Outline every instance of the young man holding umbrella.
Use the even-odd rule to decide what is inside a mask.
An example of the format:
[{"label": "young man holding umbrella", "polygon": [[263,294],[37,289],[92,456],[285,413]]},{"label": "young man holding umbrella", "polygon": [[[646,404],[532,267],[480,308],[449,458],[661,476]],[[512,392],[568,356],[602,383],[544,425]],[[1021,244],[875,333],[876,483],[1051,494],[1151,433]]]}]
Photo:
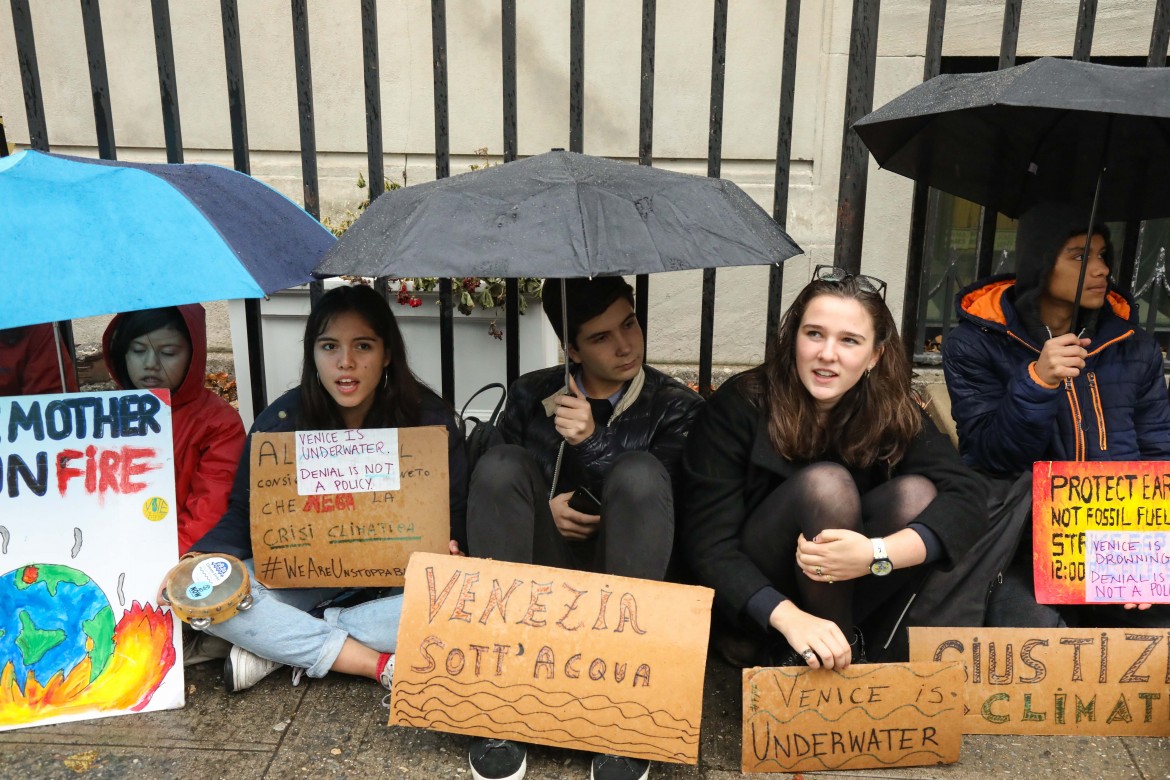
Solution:
[{"label": "young man holding umbrella", "polygon": [[[1112,248],[1108,228],[1097,224],[1089,240],[1084,229],[1089,207],[1049,202],[1035,205],[1021,216],[1016,237],[1017,275],[994,276],[977,282],[957,294],[959,324],[943,343],[943,365],[963,459],[970,466],[996,477],[1015,478],[1030,472],[1034,462],[1050,460],[1170,460],[1170,404],[1163,375],[1163,355],[1158,343],[1140,327],[1133,302],[1111,284]],[[1068,623],[1102,626],[1170,626],[1168,607],[1127,604],[1125,610],[1110,605],[1056,609],[1037,604],[1033,595],[1030,535],[1026,533],[1003,585],[989,603],[988,621],[990,625],[1053,626]],[[1078,301],[1078,274],[1085,263],[1083,288]]]},{"label": "young man holding umbrella", "polygon": [[[566,280],[563,300],[560,280],[547,280],[542,294],[544,311],[566,350],[570,370],[568,393],[560,365],[523,375],[512,386],[492,447],[479,461],[471,478],[467,520],[469,553],[475,556],[657,580],[665,578],[674,540],[674,487],[687,434],[702,402],[701,396],[644,363],[644,338],[634,310],[633,289],[620,277]],[[474,778],[519,780],[526,770],[526,747],[503,740],[475,739],[469,755]],[[593,759],[592,777],[596,780],[637,780],[648,775],[648,761],[600,754]]]}]

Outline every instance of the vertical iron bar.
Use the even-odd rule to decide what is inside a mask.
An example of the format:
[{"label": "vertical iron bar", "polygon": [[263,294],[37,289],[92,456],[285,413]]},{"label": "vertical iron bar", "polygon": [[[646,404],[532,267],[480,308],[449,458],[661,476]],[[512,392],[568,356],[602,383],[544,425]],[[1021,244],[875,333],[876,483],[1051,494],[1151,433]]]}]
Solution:
[{"label": "vertical iron bar", "polygon": [[[800,0],[788,0],[785,13],[779,109],[772,217],[782,227],[786,226],[791,170],[792,137],[797,49],[799,33]],[[777,331],[780,319],[783,288],[783,264],[774,262],[769,270],[769,281],[765,341],[770,342]]]},{"label": "vertical iron bar", "polygon": [[1001,34],[1001,46],[997,69],[1002,70],[1014,66],[1016,58],[1022,4],[1022,0],[1005,0],[1004,19]]},{"label": "vertical iron bar", "polygon": [[183,163],[183,149],[173,45],[169,8],[169,0],[151,0],[156,57],[159,81],[163,124],[168,163]]},{"label": "vertical iron bar", "polygon": [[[708,176],[715,178],[720,176],[727,36],[728,0],[715,0],[714,5],[711,88],[710,97],[708,157]],[[703,269],[701,304],[700,355],[698,382],[700,393],[706,398],[712,391],[713,339],[716,284],[716,273],[714,269]]]},{"label": "vertical iron bar", "polygon": [[382,132],[377,8],[375,0],[361,0],[361,6],[367,146],[369,199],[371,203],[385,191],[385,183]]},{"label": "vertical iron bar", "polygon": [[869,157],[868,151],[851,125],[872,110],[880,0],[854,0],[852,15],[839,188],[834,264],[855,273],[860,271]]},{"label": "vertical iron bar", "polygon": [[[295,71],[296,75],[304,205],[305,210],[320,221],[319,188],[316,151],[310,40],[309,35],[307,5],[306,0],[291,0],[291,7]],[[325,292],[323,282],[315,280],[310,283],[310,306],[315,306]]]},{"label": "vertical iron bar", "polygon": [[[979,279],[988,276],[991,272],[994,249],[994,241],[998,211],[994,204],[980,208],[980,223],[976,247],[976,269],[975,278]],[[1005,4],[998,69],[1002,70],[1015,66],[1022,0],[1006,0]]]},{"label": "vertical iron bar", "polygon": [[[923,247],[932,247],[937,252],[939,247],[938,238],[942,221],[939,216],[940,191],[932,188],[926,188],[927,193],[925,209]],[[929,293],[925,295],[920,295],[917,312],[918,319],[914,331],[917,346],[913,346],[914,353],[921,349],[925,350],[926,336],[925,324],[930,304]],[[944,295],[943,302],[941,307],[942,321],[947,323],[947,316],[950,310],[951,300]],[[951,273],[952,258],[949,251],[944,250],[944,275]],[[929,284],[928,276],[924,271],[922,282],[924,286]],[[944,339],[946,329],[944,324]]]},{"label": "vertical iron bar", "polygon": [[222,25],[223,29],[230,123],[232,137],[234,166],[237,171],[250,175],[250,162],[243,72],[237,0],[220,0]]},{"label": "vertical iron bar", "polygon": [[6,137],[3,115],[0,115],[0,158],[8,156],[9,152],[8,143]]},{"label": "vertical iron bar", "polygon": [[516,0],[501,0],[501,15],[503,96],[503,159],[505,163],[516,160],[518,139],[517,128],[517,64],[516,41]]},{"label": "vertical iron bar", "polygon": [[1089,61],[1092,46],[1097,8],[1097,0],[1080,0],[1072,59],[1079,61]]},{"label": "vertical iron bar", "polygon": [[[432,40],[434,97],[435,155],[436,179],[447,178],[450,173],[448,83],[445,0],[432,0]],[[442,397],[451,405],[455,401],[453,315],[452,283],[449,278],[443,277],[439,282],[440,319],[441,383]]]},{"label": "vertical iron bar", "polygon": [[21,76],[31,149],[47,152],[50,150],[47,134],[47,129],[37,62],[34,34],[28,0],[10,0],[10,4],[17,49],[18,65]]},{"label": "vertical iron bar", "polygon": [[570,151],[583,153],[583,117],[584,21],[584,0],[571,0],[570,7],[570,81],[569,144]]},{"label": "vertical iron bar", "polygon": [[320,212],[314,117],[310,45],[308,23],[307,0],[291,0],[294,56],[297,88],[298,116],[300,139],[304,205],[305,210],[315,218],[320,219]]},{"label": "vertical iron bar", "polygon": [[[250,175],[250,158],[248,142],[246,110],[237,0],[220,0],[223,35],[231,133],[232,137],[234,166],[237,171]],[[246,329],[250,369],[253,415],[258,416],[267,405],[267,400],[260,299],[249,298],[244,300]]]},{"label": "vertical iron bar", "polygon": [[1167,50],[1170,45],[1170,0],[1157,0],[1152,28],[1150,49],[1147,64],[1151,67],[1164,67],[1167,63]]},{"label": "vertical iron bar", "polygon": [[[916,181],[914,185],[903,302],[901,335],[907,356],[912,360],[914,356],[923,346],[920,342],[918,331],[919,302],[923,287],[926,283],[924,267],[926,224],[929,186]],[[938,75],[941,69],[941,57],[945,24],[946,0],[931,0],[928,15],[928,24],[923,76],[924,82]]]},{"label": "vertical iron bar", "polygon": [[108,76],[106,66],[99,0],[81,0],[83,31],[85,40],[95,125],[99,155],[102,159],[116,160],[116,144],[110,102]]},{"label": "vertical iron bar", "polygon": [[[381,117],[379,51],[376,0],[361,0],[361,12],[364,88],[366,123],[368,173],[367,179],[368,201],[372,204],[375,199],[385,192],[385,181]],[[388,298],[389,288],[387,276],[374,279],[374,290],[384,298]]]},{"label": "vertical iron bar", "polygon": [[[503,159],[505,164],[516,160],[518,143],[517,124],[516,0],[501,0],[501,29],[503,92]],[[506,383],[509,388],[520,375],[519,312],[520,297],[519,282],[514,276],[505,279],[505,336],[506,358]],[[534,312],[532,316],[540,316]]]},{"label": "vertical iron bar", "polygon": [[[1135,267],[1142,248],[1146,223],[1134,220],[1126,223],[1125,230],[1125,238],[1121,254],[1117,281],[1121,289],[1132,290],[1136,281],[1135,276]],[[1167,63],[1167,49],[1170,44],[1170,0],[1157,0],[1152,26],[1150,47],[1146,67],[1165,67]],[[1147,328],[1153,334],[1153,327]],[[1150,309],[1156,308],[1151,304]]]},{"label": "vertical iron bar", "polygon": [[653,115],[656,31],[656,0],[642,0],[641,54],[640,103],[639,126],[639,163],[647,166],[652,165],[653,153]]},{"label": "vertical iron bar", "polygon": [[[653,111],[654,89],[656,11],[656,0],[643,0],[642,7],[640,88],[639,115],[639,165],[651,166],[653,159]],[[635,277],[635,313],[643,332],[644,342],[648,336],[649,274],[642,274]]]}]

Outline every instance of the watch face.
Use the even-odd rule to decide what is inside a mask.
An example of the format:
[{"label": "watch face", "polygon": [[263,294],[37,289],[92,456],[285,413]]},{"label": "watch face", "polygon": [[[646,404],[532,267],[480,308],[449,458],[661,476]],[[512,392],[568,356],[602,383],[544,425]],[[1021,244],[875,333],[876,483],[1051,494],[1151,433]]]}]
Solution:
[{"label": "watch face", "polygon": [[870,567],[871,573],[877,576],[884,576],[893,571],[892,563],[887,559],[874,560]]}]

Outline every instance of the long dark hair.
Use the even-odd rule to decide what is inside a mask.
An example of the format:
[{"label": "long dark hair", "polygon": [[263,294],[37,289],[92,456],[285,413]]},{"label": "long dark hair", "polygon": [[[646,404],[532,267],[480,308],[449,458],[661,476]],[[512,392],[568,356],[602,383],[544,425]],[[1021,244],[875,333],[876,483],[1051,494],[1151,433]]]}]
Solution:
[{"label": "long dark hair", "polygon": [[[911,396],[911,369],[892,316],[880,294],[859,287],[855,278],[849,277],[841,281],[813,281],[804,288],[782,318],[776,338],[772,341],[764,363],[749,374],[749,389],[753,389],[768,418],[769,437],[777,452],[793,462],[807,462],[831,456],[852,467],[867,468],[880,460],[892,465],[898,462],[921,427],[921,415]],[[826,426],[819,423],[816,403],[799,379],[796,364],[796,339],[807,307],[813,299],[823,295],[855,300],[869,313],[875,326],[874,347],[881,352],[875,367],[850,388],[830,412]]]},{"label": "long dark hair", "polygon": [[297,424],[302,429],[337,429],[346,427],[338,406],[322,385],[317,372],[314,357],[316,339],[326,330],[335,316],[348,312],[358,313],[381,340],[390,361],[374,393],[374,401],[362,424],[366,428],[413,426],[419,424],[423,397],[434,393],[412,373],[408,365],[405,344],[395,318],[386,300],[367,285],[336,287],[326,293],[312,309],[306,323],[303,347],[303,365],[300,385],[301,401]]},{"label": "long dark hair", "polygon": [[[126,359],[132,341],[156,330],[167,328],[171,328],[183,335],[190,347],[192,340],[185,321],[178,308],[173,306],[133,311],[122,314],[110,340],[110,352],[116,380],[122,388],[133,388],[127,368]],[[179,377],[176,386],[183,381],[183,377]]]}]

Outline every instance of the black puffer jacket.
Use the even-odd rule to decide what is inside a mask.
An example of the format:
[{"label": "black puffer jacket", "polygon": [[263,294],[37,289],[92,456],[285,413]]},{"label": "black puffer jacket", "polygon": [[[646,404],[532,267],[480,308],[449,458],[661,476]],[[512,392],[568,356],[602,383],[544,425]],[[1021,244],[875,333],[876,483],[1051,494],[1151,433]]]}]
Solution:
[{"label": "black puffer jacket", "polygon": [[[667,469],[675,486],[679,484],[680,462],[687,435],[702,403],[702,397],[676,380],[649,366],[644,367],[630,383],[606,426],[597,428],[591,436],[576,446],[565,444],[561,467],[554,493],[560,494],[584,486],[599,494],[606,475],[618,456],[631,451],[646,451],[658,458]],[[561,443],[566,442],[554,426],[555,396],[564,391],[563,367],[557,366],[532,372],[521,377],[510,388],[506,406],[499,423],[495,442],[520,445],[531,451],[540,464],[547,480],[552,484]]]}]

